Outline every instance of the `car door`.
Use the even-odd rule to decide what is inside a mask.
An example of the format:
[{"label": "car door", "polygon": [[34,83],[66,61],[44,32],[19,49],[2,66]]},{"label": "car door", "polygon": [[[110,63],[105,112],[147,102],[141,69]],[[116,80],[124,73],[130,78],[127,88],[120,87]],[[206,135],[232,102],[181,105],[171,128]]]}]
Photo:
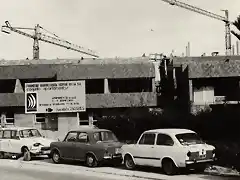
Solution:
[{"label": "car door", "polygon": [[3,133],[1,141],[1,151],[5,152],[9,152],[10,154],[11,150],[9,146],[11,144],[9,142],[11,138],[11,130],[4,130]]},{"label": "car door", "polygon": [[0,130],[0,151],[2,151],[2,144],[3,140],[2,142],[3,138],[3,130]]},{"label": "car door", "polygon": [[136,150],[133,155],[135,160],[136,164],[141,165],[148,166],[152,166],[154,164],[154,160],[156,159],[154,152],[154,148],[155,144],[156,134],[154,133],[144,133],[141,138],[137,144],[134,149]]},{"label": "car door", "polygon": [[161,160],[165,157],[170,157],[174,159],[174,158],[176,155],[177,151],[177,147],[175,145],[174,147],[174,142],[172,138],[169,135],[160,133],[157,136],[156,146],[155,146],[154,150],[154,154],[157,159],[158,159],[156,163],[155,163],[157,167],[160,166],[161,166],[161,164],[159,160]]},{"label": "car door", "polygon": [[21,149],[22,145],[21,140],[20,140],[18,132],[16,130],[12,130],[11,133],[11,139],[9,141],[9,149],[11,149],[11,152],[14,153],[21,153]]},{"label": "car door", "polygon": [[85,155],[90,149],[90,144],[88,134],[85,132],[79,132],[78,136],[77,141],[75,144],[75,151],[74,149],[75,158],[79,160],[85,160]]},{"label": "car door", "polygon": [[61,156],[66,159],[74,159],[75,144],[77,141],[77,136],[78,132],[69,132],[66,137],[64,141],[61,144],[60,150],[61,152]]}]

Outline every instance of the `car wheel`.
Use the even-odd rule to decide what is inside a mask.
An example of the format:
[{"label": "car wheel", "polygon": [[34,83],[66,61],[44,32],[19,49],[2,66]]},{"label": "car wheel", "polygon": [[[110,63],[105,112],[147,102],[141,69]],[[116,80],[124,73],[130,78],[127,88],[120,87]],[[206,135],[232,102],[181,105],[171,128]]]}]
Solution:
[{"label": "car wheel", "polygon": [[[61,161],[60,153],[56,150],[52,152],[54,153],[51,154],[52,161],[56,164],[59,164]],[[50,156],[50,155],[49,154],[49,156]]]},{"label": "car wheel", "polygon": [[163,170],[165,174],[170,175],[175,175],[177,172],[177,168],[173,161],[170,159],[165,159],[164,161],[163,159],[162,166]]},{"label": "car wheel", "polygon": [[89,167],[95,167],[99,164],[98,163],[94,155],[90,154],[89,153],[86,157],[86,165]]},{"label": "car wheel", "polygon": [[0,152],[0,159],[3,159],[4,157],[4,152]]},{"label": "car wheel", "polygon": [[31,159],[31,155],[30,151],[26,148],[24,148],[23,151],[23,160],[26,161],[30,161]]},{"label": "car wheel", "polygon": [[135,168],[135,164],[131,156],[130,155],[126,155],[124,159],[124,163],[126,168],[130,170],[134,169]]}]

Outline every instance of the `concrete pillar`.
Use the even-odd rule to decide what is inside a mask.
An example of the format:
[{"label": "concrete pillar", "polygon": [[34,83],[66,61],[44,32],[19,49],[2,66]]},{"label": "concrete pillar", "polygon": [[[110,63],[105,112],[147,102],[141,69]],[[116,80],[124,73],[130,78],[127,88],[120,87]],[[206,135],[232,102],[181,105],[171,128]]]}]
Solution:
[{"label": "concrete pillar", "polygon": [[174,88],[177,89],[177,85],[176,74],[176,68],[173,68],[173,78],[174,84]]},{"label": "concrete pillar", "polygon": [[193,102],[193,87],[192,80],[189,80],[189,98],[190,102]]},{"label": "concrete pillar", "polygon": [[155,81],[155,78],[152,78],[152,92],[156,92],[156,85],[157,85]]},{"label": "concrete pillar", "polygon": [[91,111],[88,115],[89,119],[89,126],[93,126],[94,124],[93,125],[94,120],[93,117],[93,113]]},{"label": "concrete pillar", "polygon": [[1,127],[5,127],[6,121],[6,113],[2,113],[1,116]]},{"label": "concrete pillar", "polygon": [[104,94],[110,93],[110,87],[109,89],[108,79],[104,79]]},{"label": "concrete pillar", "polygon": [[19,79],[16,79],[15,87],[14,92],[15,93],[23,93],[24,91],[22,87],[21,83]]}]

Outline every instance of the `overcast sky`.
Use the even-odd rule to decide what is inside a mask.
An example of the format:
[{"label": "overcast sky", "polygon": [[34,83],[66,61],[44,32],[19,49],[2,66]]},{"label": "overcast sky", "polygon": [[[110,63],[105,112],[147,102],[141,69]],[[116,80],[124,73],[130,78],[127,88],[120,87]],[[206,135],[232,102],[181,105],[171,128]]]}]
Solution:
[{"label": "overcast sky", "polygon": [[[71,42],[97,51],[101,57],[129,57],[140,56],[144,53],[163,53],[169,55],[173,49],[176,55],[180,55],[184,52],[188,41],[191,43],[191,55],[198,56],[205,52],[209,54],[213,51],[218,51],[223,55],[225,50],[225,30],[223,22],[177,7],[168,4],[160,0],[23,0],[6,0],[1,2],[0,11],[0,22],[2,26],[7,19],[14,27],[33,27],[38,23],[46,29]],[[18,34],[13,33],[9,35],[0,32],[0,59],[19,59],[32,58],[32,52],[33,40]],[[182,1],[210,11],[220,15],[225,15],[220,9],[228,9],[230,14],[230,20],[234,21],[240,13],[240,0],[180,0]],[[45,58],[49,59],[56,58],[80,58],[82,55],[76,52],[42,42],[40,45],[40,58]],[[236,44],[236,38],[232,36],[232,43]]]}]

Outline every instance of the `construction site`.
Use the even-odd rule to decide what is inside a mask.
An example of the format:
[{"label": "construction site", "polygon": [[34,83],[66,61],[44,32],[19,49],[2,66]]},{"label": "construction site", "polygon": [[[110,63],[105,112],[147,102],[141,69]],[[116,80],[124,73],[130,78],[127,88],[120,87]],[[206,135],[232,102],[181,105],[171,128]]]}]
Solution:
[{"label": "construction site", "polygon": [[[12,126],[37,127],[48,137],[62,137],[72,128],[80,126],[96,126],[113,130],[120,139],[133,141],[145,130],[152,128],[166,128],[170,127],[191,128],[200,134],[204,138],[210,141],[221,139],[237,141],[240,136],[239,131],[240,124],[238,118],[240,114],[240,68],[239,41],[233,44],[231,40],[231,34],[239,38],[238,33],[231,31],[230,26],[238,26],[229,20],[228,10],[224,10],[225,16],[221,16],[188,4],[174,0],[162,0],[172,6],[176,6],[213,19],[224,22],[225,28],[225,55],[213,51],[211,55],[202,54],[197,57],[191,57],[190,42],[186,47],[186,53],[181,57],[173,55],[167,56],[162,52],[136,57],[124,58],[102,58],[97,52],[69,42],[46,30],[38,24],[34,28],[14,27],[7,20],[1,31],[8,34],[15,33],[33,39],[33,58],[19,60],[0,60],[0,109],[2,126]],[[86,103],[84,111],[75,112],[62,112],[58,113],[49,111],[26,113],[26,95],[25,88],[27,83],[49,83],[61,81],[76,81],[78,80],[85,81],[85,91]],[[40,41],[81,53],[89,57],[71,60],[67,59],[40,59],[39,46]],[[32,34],[23,30],[32,30]]]}]

